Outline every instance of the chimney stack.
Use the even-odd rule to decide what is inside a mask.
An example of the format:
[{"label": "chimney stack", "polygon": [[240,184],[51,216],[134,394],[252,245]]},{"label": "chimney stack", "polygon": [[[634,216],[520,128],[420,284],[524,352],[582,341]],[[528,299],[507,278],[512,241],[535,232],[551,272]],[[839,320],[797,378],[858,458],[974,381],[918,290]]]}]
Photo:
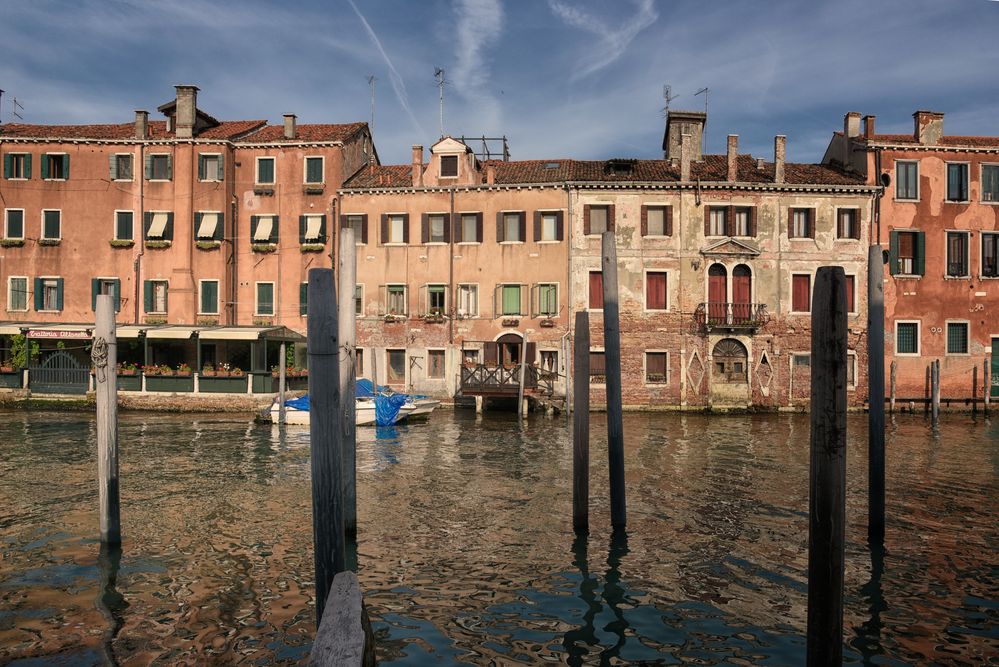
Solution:
[{"label": "chimney stack", "polygon": [[681,157],[682,139],[683,135],[691,135],[690,147],[693,152],[690,159],[694,161],[700,161],[702,157],[701,153],[703,130],[706,123],[706,112],[676,111],[668,111],[666,133],[663,141],[664,159],[671,160]]},{"label": "chimney stack", "polygon": [[778,135],[775,137],[774,150],[774,182],[780,184],[785,182],[786,139],[785,135]]},{"label": "chimney stack", "polygon": [[423,184],[422,180],[423,170],[423,145],[412,145],[412,183],[413,187],[421,187]]},{"label": "chimney stack", "polygon": [[138,140],[145,140],[149,138],[148,129],[148,112],[144,110],[135,110],[135,138]]},{"label": "chimney stack", "polygon": [[738,155],[738,135],[733,135],[729,134],[727,140],[727,181],[734,182],[738,180],[738,167],[737,163]]},{"label": "chimney stack", "polygon": [[844,118],[844,136],[847,138],[853,138],[859,136],[860,132],[860,124],[861,114],[858,112],[848,112]]},{"label": "chimney stack", "polygon": [[284,124],[284,131],[283,135],[285,139],[295,139],[297,132],[297,116],[294,114],[283,114]]},{"label": "chimney stack", "polygon": [[869,140],[873,139],[875,132],[875,120],[876,116],[872,115],[867,115],[863,117],[864,127],[864,135],[865,139]]},{"label": "chimney stack", "polygon": [[681,139],[680,146],[681,182],[689,182],[691,175],[691,136],[688,134],[683,134]]},{"label": "chimney stack", "polygon": [[915,123],[914,132],[914,137],[917,142],[922,145],[938,145],[943,134],[943,113],[921,110],[915,112],[913,115]]},{"label": "chimney stack", "polygon": [[179,139],[190,139],[194,137],[194,130],[196,119],[196,109],[198,87],[191,85],[176,85],[175,125],[175,136]]},{"label": "chimney stack", "polygon": [[495,182],[495,165],[491,164],[487,164],[485,169],[486,181],[486,185],[493,185]]}]

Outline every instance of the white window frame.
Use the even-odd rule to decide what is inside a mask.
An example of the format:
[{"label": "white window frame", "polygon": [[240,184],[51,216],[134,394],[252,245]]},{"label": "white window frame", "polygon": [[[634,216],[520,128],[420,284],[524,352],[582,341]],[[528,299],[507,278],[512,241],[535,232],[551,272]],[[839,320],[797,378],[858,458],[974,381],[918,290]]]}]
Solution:
[{"label": "white window frame", "polygon": [[[945,280],[964,280],[971,277],[971,258],[972,254],[971,237],[971,231],[960,229],[944,229],[944,270],[943,274]],[[961,275],[951,275],[948,273],[949,267],[949,234],[963,234],[966,239],[965,247],[966,251],[964,260],[967,271]]]},{"label": "white window frame", "polygon": [[667,239],[671,237],[665,233],[667,230],[667,211],[671,208],[671,204],[660,202],[644,202],[639,206],[646,209],[646,219],[648,222],[648,212],[653,209],[660,210],[663,214],[663,234],[654,234],[650,233],[644,236],[644,238],[657,239]]},{"label": "white window frame", "polygon": [[[456,305],[455,310],[456,316],[465,319],[478,318],[480,315],[480,291],[478,283],[457,283],[455,291],[455,297]],[[458,315],[458,306],[461,302],[460,291],[462,287],[475,287],[475,312]]]},{"label": "white window frame", "polygon": [[[538,302],[536,310],[538,317],[543,318],[557,318],[560,314],[560,283],[556,281],[535,282],[535,286],[538,290]],[[545,314],[541,312],[541,293],[540,289],[542,285],[551,286],[555,286],[555,312],[551,314]]]},{"label": "white window frame", "polygon": [[[962,319],[946,319],[944,329],[945,356],[952,357],[967,357],[971,356],[971,325],[970,320]],[[966,335],[965,342],[965,347],[968,352],[949,352],[949,326],[952,324],[961,324],[965,325],[965,331]]]},{"label": "white window frame", "polygon": [[[255,159],[254,185],[265,186],[274,186],[277,180],[276,165],[276,157],[272,156],[257,156]],[[262,160],[270,160],[273,164],[273,173],[272,171],[273,180],[269,182],[260,182],[260,164]]]},{"label": "white window frame", "polygon": [[148,182],[171,182],[172,178],[154,178],[155,169],[153,165],[157,157],[165,157],[167,160],[168,168],[168,172],[171,172],[171,177],[172,177],[172,153],[149,153],[150,162],[151,176],[148,180]]},{"label": "white window frame", "polygon": [[537,365],[540,370],[546,370],[542,362],[543,357],[543,353],[551,353],[555,355],[556,364],[553,372],[559,373],[562,369],[562,361],[560,351],[559,349],[552,347],[538,347],[537,351],[538,357]]},{"label": "white window frame", "polygon": [[383,246],[394,247],[403,247],[407,245],[405,241],[406,235],[405,228],[409,223],[406,212],[400,212],[398,211],[386,213],[387,230],[388,239],[392,239],[393,233],[393,218],[402,218],[402,224],[400,228],[401,233],[401,237],[399,241],[392,240],[388,240],[382,243]]},{"label": "white window frame", "polygon": [[[672,283],[672,276],[670,270],[663,268],[654,268],[644,268],[642,277],[643,281],[642,296],[642,310],[646,313],[667,313],[671,311],[670,286]],[[647,277],[649,273],[666,273],[666,309],[650,309],[647,307],[648,301],[648,286]]]},{"label": "white window frame", "polygon": [[[539,244],[556,244],[561,242],[558,238],[558,214],[563,212],[563,220],[564,218],[564,209],[552,209],[550,210],[539,210],[541,217],[541,238],[536,242]],[[544,218],[546,215],[550,215],[554,217],[554,239],[544,239]]]},{"label": "white window frame", "polygon": [[[303,185],[325,185],[326,181],[325,178],[326,174],[325,167],[325,156],[321,155],[304,155],[302,160],[303,170]],[[322,167],[321,168],[321,180],[317,182],[308,181],[308,170],[307,166],[310,159],[317,159],[321,160]]]},{"label": "white window frame", "polygon": [[[135,214],[134,210],[124,209],[115,209],[113,213],[113,239],[116,240],[128,241],[135,242]],[[121,239],[118,235],[118,213],[130,213],[132,216],[132,237],[129,239]]]},{"label": "white window frame", "polygon": [[[993,162],[983,162],[979,164],[979,202],[985,205],[992,206],[999,206],[999,197],[997,200],[989,201],[984,199],[984,171],[985,167],[990,167],[999,169],[999,163]],[[969,191],[970,189],[970,183],[969,185]]]},{"label": "white window frame", "polygon": [[900,163],[916,165],[916,177],[915,181],[916,185],[916,197],[912,199],[907,198],[901,199],[897,197],[898,190],[896,185],[893,197],[894,201],[905,202],[919,202],[921,193],[920,182],[920,170],[921,165],[919,160],[897,159],[893,162],[895,166],[894,173],[897,181],[898,178],[898,166]]},{"label": "white window frame", "polygon": [[[644,349],[642,352],[642,374],[643,382],[646,386],[663,387],[671,385],[670,368],[670,352],[666,349]],[[648,353],[655,353],[659,354],[666,353],[665,379],[663,382],[648,382],[647,357]]]},{"label": "white window frame", "polygon": [[[482,211],[460,211],[458,214],[458,221],[461,228],[461,236],[462,240],[455,245],[480,245],[482,242],[482,238],[478,238],[478,217],[476,216],[482,215]],[[468,241],[465,239],[464,228],[464,217],[466,216],[472,216],[476,230],[477,236],[476,241]],[[483,236],[485,233],[484,224],[483,226]]]},{"label": "white window frame", "polygon": [[[217,177],[218,170],[217,165],[210,176],[206,168],[204,179],[199,179],[199,182],[223,182]],[[203,158],[213,157],[217,158],[221,163],[223,155],[222,153],[212,152],[203,152],[198,154],[199,163]]]},{"label": "white window frame", "polygon": [[[799,315],[806,315],[811,313],[812,301],[815,282],[815,276],[813,272],[805,271],[797,271],[791,270],[789,278],[789,313]],[[809,309],[804,311],[794,309],[794,276],[809,276]],[[728,276],[731,277],[731,269]],[[731,296],[731,289],[728,294]]]},{"label": "white window frame", "polygon": [[[56,151],[46,151],[41,154],[42,158],[46,160],[51,156],[62,156],[67,157],[68,153],[64,151],[60,152]],[[50,176],[42,180],[49,181],[64,181],[68,180],[64,177],[60,178],[54,178]]]},{"label": "white window frame", "polygon": [[408,349],[405,347],[386,347],[382,350],[384,374],[385,384],[389,385],[389,372],[390,366],[389,361],[390,355],[390,351],[402,351],[404,358],[404,368],[403,379],[401,383],[392,383],[395,384],[402,384],[408,387],[410,379],[410,367]]},{"label": "white window frame", "polygon": [[[49,208],[47,209],[42,209],[40,215],[40,229],[39,240],[54,241],[62,241],[62,209]],[[54,211],[59,213],[59,236],[54,238],[45,236],[45,213]]]},{"label": "white window frame", "polygon": [[427,283],[423,285],[423,289],[426,296],[426,301],[423,315],[427,315],[431,314],[430,295],[430,287],[443,288],[444,304],[440,314],[443,316],[448,316],[449,302],[448,285],[445,283],[436,282],[434,283]]},{"label": "white window frame", "polygon": [[[385,283],[385,303],[383,304],[383,308],[385,315],[392,315],[395,317],[408,317],[409,313],[409,301],[408,285],[405,283]],[[396,287],[401,287],[403,296],[403,312],[392,314],[389,305],[389,290]]]},{"label": "white window frame", "polygon": [[[425,380],[440,382],[446,381],[448,375],[447,368],[447,352],[446,348],[440,347],[428,347],[426,350],[426,370],[424,374]],[[430,352],[442,352],[444,356],[443,372],[440,377],[437,377],[429,375],[431,366],[430,361]]]},{"label": "white window frame", "polygon": [[[25,152],[7,152],[6,154],[13,156],[20,156],[23,158],[31,153]],[[20,181],[24,181],[28,180],[26,177],[22,176],[20,177],[12,177],[5,180]]]},{"label": "white window frame", "polygon": [[[835,208],[834,231],[834,240],[846,242],[859,242],[862,238],[863,233],[861,221],[862,217],[860,207],[843,206]],[[840,226],[840,214],[844,211],[854,211],[856,215],[854,223],[857,227],[857,238],[850,236],[839,236]]]},{"label": "white window frame", "polygon": [[[44,284],[46,280],[60,280],[61,276],[46,275],[44,276],[37,276],[41,282],[41,287],[43,291],[43,295],[42,300],[43,308],[35,312],[50,313],[57,313],[62,311],[55,309],[48,309],[44,308],[44,296],[45,284]],[[65,282],[63,286],[65,289]],[[64,310],[65,308],[65,301],[64,303]]]},{"label": "white window frame", "polygon": [[[944,161],[944,194],[943,201],[946,205],[947,203],[956,204],[966,204],[971,202],[971,192],[972,176],[970,167],[971,165],[970,161]],[[949,166],[952,165],[965,165],[967,173],[967,198],[960,200],[952,200],[948,198],[949,192]]]},{"label": "white window frame", "polygon": [[[458,154],[440,154],[438,161],[438,179],[457,179],[461,173],[461,161]],[[455,175],[443,175],[443,161],[445,157],[454,158],[455,162]]]},{"label": "white window frame", "polygon": [[119,172],[119,176],[113,180],[116,182],[132,182],[135,178],[135,157],[133,153],[116,152],[112,154],[115,159],[117,168],[117,158],[126,156],[130,158],[131,162],[131,166],[132,178],[120,178],[120,170],[115,169]]},{"label": "white window frame", "polygon": [[610,207],[615,204],[612,202],[589,202],[591,216],[590,219],[590,234],[584,235],[591,237],[601,237],[603,232],[594,232],[592,222],[592,210],[595,208],[602,208],[606,211],[605,227],[603,231],[610,231]]},{"label": "white window frame", "polygon": [[[26,225],[27,227],[26,212],[24,208],[5,208],[4,213],[4,217],[3,238],[13,240],[26,240]],[[9,230],[9,213],[12,211],[19,211],[21,214],[21,222],[22,228],[20,236],[11,236],[8,234]],[[44,225],[44,215],[43,217],[43,227]],[[61,230],[61,223],[60,225],[60,232]]]},{"label": "white window frame", "polygon": [[[790,206],[788,216],[789,222],[787,232],[789,241],[815,241],[815,236],[816,216],[815,209],[810,207]],[[804,224],[807,228],[808,235],[800,235],[796,233],[795,226],[797,222],[796,218],[799,213],[805,216]]]},{"label": "white window frame", "polygon": [[[220,289],[221,281],[217,279],[199,279],[198,299],[198,315],[212,316],[220,314],[221,298],[221,293]],[[216,283],[216,303],[214,312],[206,312],[202,310],[203,302],[203,287],[205,283]]]},{"label": "white window frame", "polygon": [[450,223],[450,213],[446,212],[427,212],[428,238],[428,242],[423,245],[443,246],[449,245],[447,241],[434,241],[432,235],[432,222],[431,218],[435,216],[441,216],[443,219],[443,234],[446,239],[448,236],[448,230],[447,228]]},{"label": "white window frame", "polygon": [[[921,320],[906,319],[904,320],[895,320],[893,335],[893,348],[894,356],[903,357],[920,357],[922,350],[921,333],[922,331]],[[898,324],[916,324],[916,334],[915,338],[916,344],[916,353],[898,351]]]},{"label": "white window frame", "polygon": [[849,381],[849,374],[847,377],[847,386],[846,384],[847,391],[855,391],[857,387],[857,380],[859,369],[857,365],[857,354],[855,350],[848,350],[847,355],[847,363],[852,366],[853,372],[853,381],[852,385]]},{"label": "white window frame", "polygon": [[[30,308],[30,299],[28,298],[30,293],[30,285],[28,276],[24,276],[10,275],[7,281],[7,306],[6,310],[9,312],[28,312]],[[25,308],[13,309],[13,279],[23,279],[25,284],[24,297]]]},{"label": "white window frame", "polygon": [[365,307],[366,307],[365,298],[365,283],[355,283],[355,288],[354,299],[355,303],[357,299],[357,288],[360,288],[361,295],[360,300],[360,313],[356,313],[356,304],[355,307],[355,317],[364,317],[366,312]]},{"label": "white window frame", "polygon": [[[146,312],[147,315],[164,315],[168,313],[169,302],[170,281],[166,279],[155,278],[148,281],[153,284],[152,297],[152,310]],[[165,301],[167,308],[163,310],[156,310],[156,284],[164,284],[166,291]]]},{"label": "white window frame", "polygon": [[[277,293],[274,281],[256,281],[254,284],[254,315],[260,317],[276,317],[277,309]],[[269,313],[264,313],[260,312],[259,286],[269,284],[272,288],[272,306],[273,312]]]},{"label": "white window frame", "polygon": [[[501,210],[502,222],[503,227],[502,232],[503,241],[500,242],[500,245],[519,245],[525,243],[525,238],[520,238],[517,240],[507,240],[507,216],[511,214],[517,215],[517,235],[520,236],[521,220],[526,221],[526,211],[520,210]],[[526,235],[526,223],[525,226],[525,237]]]}]

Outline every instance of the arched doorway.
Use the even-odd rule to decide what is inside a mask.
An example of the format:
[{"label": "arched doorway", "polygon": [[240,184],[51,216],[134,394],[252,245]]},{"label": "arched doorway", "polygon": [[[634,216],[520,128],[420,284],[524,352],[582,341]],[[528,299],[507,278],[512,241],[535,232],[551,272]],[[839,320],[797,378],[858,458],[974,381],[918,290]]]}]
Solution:
[{"label": "arched doorway", "polygon": [[[485,360],[487,364],[494,363],[507,366],[519,364],[521,359],[522,336],[516,333],[507,333],[500,336],[493,342],[486,342],[485,347]],[[527,362],[533,364],[536,352],[536,344],[528,341],[527,348]]]},{"label": "arched doorway", "polygon": [[724,265],[715,263],[711,265],[708,270],[708,324],[721,324],[726,322],[727,299],[727,271]]},{"label": "arched doorway", "polygon": [[732,277],[732,290],[733,294],[732,301],[732,314],[734,323],[743,323],[751,320],[752,316],[751,308],[752,288],[752,271],[746,264],[740,264],[733,268]]},{"label": "arched doorway", "polygon": [[741,384],[748,383],[748,353],[746,347],[736,339],[726,338],[718,342],[715,346],[712,353],[712,381],[729,384]]}]

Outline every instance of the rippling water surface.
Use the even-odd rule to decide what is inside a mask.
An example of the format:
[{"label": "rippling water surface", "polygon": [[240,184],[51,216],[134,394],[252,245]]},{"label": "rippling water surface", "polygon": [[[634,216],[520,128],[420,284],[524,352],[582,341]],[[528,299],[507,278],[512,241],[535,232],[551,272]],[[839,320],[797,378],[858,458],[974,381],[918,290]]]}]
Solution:
[{"label": "rippling water surface", "polygon": [[[626,535],[609,532],[603,415],[592,415],[591,534],[576,540],[571,529],[571,447],[564,420],[489,413],[484,417],[438,410],[429,423],[389,429],[359,429],[359,574],[376,634],[380,664],[803,664],[806,613],[808,416],[625,415],[629,525]],[[122,551],[101,552],[97,537],[95,423],[89,414],[3,411],[0,419],[0,665],[299,664],[306,662],[315,630],[308,430],[261,426],[230,417],[121,414]],[[885,553],[871,553],[866,544],[866,416],[849,421],[845,633],[848,664],[999,664],[999,474],[999,424],[948,414],[935,434],[919,416],[897,417],[888,434],[888,521]]]}]

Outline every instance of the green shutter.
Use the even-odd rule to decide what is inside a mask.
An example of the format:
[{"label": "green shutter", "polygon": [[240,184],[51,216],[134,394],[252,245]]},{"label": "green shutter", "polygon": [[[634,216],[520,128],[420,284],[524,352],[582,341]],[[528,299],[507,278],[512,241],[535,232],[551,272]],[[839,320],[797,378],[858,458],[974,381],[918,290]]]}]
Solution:
[{"label": "green shutter", "polygon": [[168,312],[169,308],[168,306],[169,290],[169,284],[164,282],[164,312]]},{"label": "green shutter", "polygon": [[116,154],[109,154],[109,176],[111,180],[116,180],[118,177],[117,162],[117,158]]},{"label": "green shutter", "polygon": [[222,241],[224,237],[225,216],[224,212],[219,212],[218,216],[217,225],[216,224],[213,240],[218,241]]},{"label": "green shutter", "polygon": [[56,310],[61,312],[64,308],[64,278],[57,278],[56,281],[57,287],[57,291]]},{"label": "green shutter", "polygon": [[172,155],[167,155],[167,174],[166,176],[167,180],[172,180]]},{"label": "green shutter", "polygon": [[167,222],[164,231],[163,240],[173,241],[173,222],[174,214],[171,212],[167,214]]},{"label": "green shutter", "polygon": [[96,312],[96,299],[98,294],[99,288],[99,279],[93,277],[91,281],[92,285],[92,294],[91,305],[92,311]]},{"label": "green shutter", "polygon": [[306,227],[307,224],[305,215],[299,215],[299,243],[304,245],[305,241]]},{"label": "green shutter", "polygon": [[898,231],[891,231],[889,238],[889,268],[891,276],[899,273],[899,259],[898,255],[899,251],[899,246]]},{"label": "green shutter", "polygon": [[205,156],[199,153],[198,160],[198,181],[205,181]]},{"label": "green shutter", "polygon": [[520,286],[514,286],[504,285],[502,293],[502,311],[503,315],[518,315],[521,311],[520,302],[521,290]]},{"label": "green shutter", "polygon": [[32,154],[29,153],[25,155],[24,170],[24,176],[26,179],[30,179],[32,174]]},{"label": "green shutter", "polygon": [[63,180],[69,180],[70,176],[70,157],[68,154],[62,156],[63,168]]},{"label": "green shutter", "polygon": [[220,153],[217,163],[217,180],[221,181],[224,180],[224,156]]},{"label": "green shutter", "polygon": [[41,155],[41,178],[44,180],[49,177],[49,166],[47,156],[47,154],[43,153]]},{"label": "green shutter", "polygon": [[256,230],[258,225],[259,217],[260,216],[252,215],[250,217],[250,243],[252,244],[256,242],[255,239]]},{"label": "green shutter", "polygon": [[925,271],[925,237],[922,231],[916,232],[915,245],[915,273],[918,275],[924,275]]},{"label": "green shutter", "polygon": [[202,218],[203,218],[203,213],[199,212],[194,212],[193,226],[192,237],[195,242],[201,240],[198,236],[198,232]]},{"label": "green shutter", "polygon": [[148,313],[152,311],[153,305],[153,286],[152,281],[146,280],[143,283],[144,305],[144,312]]},{"label": "green shutter", "polygon": [[269,240],[270,244],[277,244],[279,241],[279,216],[274,214],[272,223],[271,234]]},{"label": "green shutter", "polygon": [[43,310],[44,302],[42,280],[41,278],[34,278],[34,307],[37,312]]},{"label": "green shutter", "polygon": [[152,155],[147,153],[144,158],[144,166],[145,176],[146,180],[152,180]]},{"label": "green shutter", "polygon": [[300,284],[300,315],[307,315],[308,305],[307,293],[308,291],[308,283],[304,282]]},{"label": "green shutter", "polygon": [[4,178],[9,179],[12,177],[12,155],[8,153],[4,155],[3,164],[4,174]]},{"label": "green shutter", "polygon": [[114,308],[115,312],[120,312],[121,292],[121,279],[114,279],[113,290]]},{"label": "green shutter", "polygon": [[319,237],[320,241],[325,244],[326,240],[326,215],[324,214],[319,217],[321,217]]}]

